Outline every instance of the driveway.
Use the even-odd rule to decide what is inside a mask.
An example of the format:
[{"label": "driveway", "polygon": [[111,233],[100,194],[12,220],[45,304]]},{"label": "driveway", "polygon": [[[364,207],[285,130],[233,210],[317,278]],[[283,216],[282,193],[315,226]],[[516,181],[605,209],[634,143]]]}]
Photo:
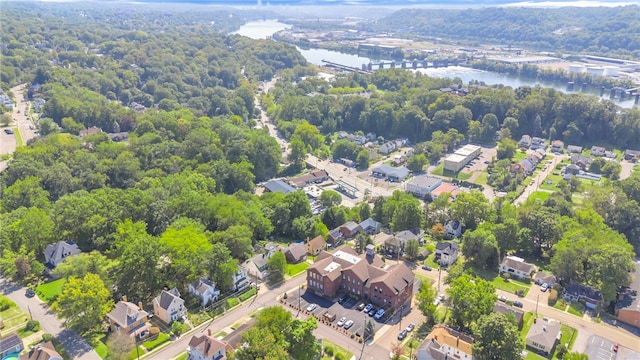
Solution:
[{"label": "driveway", "polygon": [[25,295],[26,288],[12,282],[3,277],[0,277],[0,287],[2,294],[12,300],[27,313],[31,314],[32,318],[38,321],[45,332],[50,334],[57,338],[61,343],[70,357],[74,359],[87,360],[101,360],[99,356],[87,342],[74,331],[63,328],[60,321],[49,309],[48,305],[40,301],[37,296],[28,299]]}]

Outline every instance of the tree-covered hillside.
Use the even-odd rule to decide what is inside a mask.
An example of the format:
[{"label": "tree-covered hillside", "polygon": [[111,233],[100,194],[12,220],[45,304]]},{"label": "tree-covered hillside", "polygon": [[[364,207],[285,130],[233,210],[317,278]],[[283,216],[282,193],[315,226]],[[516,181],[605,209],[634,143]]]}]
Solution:
[{"label": "tree-covered hillside", "polygon": [[585,8],[579,7],[548,9],[550,8],[509,8],[497,7],[460,10],[446,9],[406,9],[400,10],[378,21],[376,25],[385,30],[397,33],[407,33],[426,38],[440,38],[471,41],[482,44],[493,43],[530,47],[542,50],[553,51],[584,52],[602,55],[608,54],[637,59],[640,55],[640,6],[627,6],[625,7],[595,7]]}]

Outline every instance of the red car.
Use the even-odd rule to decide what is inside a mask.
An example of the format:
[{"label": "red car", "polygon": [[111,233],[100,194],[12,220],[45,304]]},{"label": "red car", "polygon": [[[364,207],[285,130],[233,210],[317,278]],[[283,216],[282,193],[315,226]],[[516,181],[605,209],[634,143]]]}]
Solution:
[{"label": "red car", "polygon": [[620,344],[616,343],[613,348],[614,353],[615,352],[618,352],[619,346],[619,345]]}]

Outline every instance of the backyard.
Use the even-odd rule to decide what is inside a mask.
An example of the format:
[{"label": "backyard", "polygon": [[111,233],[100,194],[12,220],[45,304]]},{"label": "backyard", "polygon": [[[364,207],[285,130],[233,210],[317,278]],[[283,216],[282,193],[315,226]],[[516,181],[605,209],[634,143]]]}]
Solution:
[{"label": "backyard", "polygon": [[308,262],[304,261],[297,264],[289,264],[288,263],[286,272],[289,277],[292,277],[301,273],[305,271],[310,265]]},{"label": "backyard", "polygon": [[21,328],[26,323],[28,315],[14,303],[5,297],[0,294],[0,302],[6,309],[0,312],[0,316],[3,320],[4,325],[3,330],[6,333],[8,330]]}]

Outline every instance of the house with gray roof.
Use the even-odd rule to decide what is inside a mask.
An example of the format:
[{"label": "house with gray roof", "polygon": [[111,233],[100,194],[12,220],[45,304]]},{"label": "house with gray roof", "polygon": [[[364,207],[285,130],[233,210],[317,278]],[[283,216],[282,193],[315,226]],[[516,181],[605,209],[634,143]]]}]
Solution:
[{"label": "house with gray roof", "polygon": [[184,305],[184,301],[180,296],[179,291],[175,287],[170,290],[163,290],[160,295],[154,298],[152,302],[155,316],[167,324],[171,324],[172,322],[180,319],[187,315],[187,310]]},{"label": "house with gray roof", "polygon": [[371,235],[379,233],[381,228],[381,223],[376,221],[370,217],[359,224],[363,232],[364,232]]},{"label": "house with gray roof", "polygon": [[430,197],[432,191],[442,184],[442,179],[430,176],[416,176],[406,183],[406,192],[407,192],[417,197],[422,198]]},{"label": "house with gray roof", "polygon": [[189,293],[193,294],[201,299],[201,306],[205,306],[212,302],[216,302],[220,294],[220,290],[217,289],[215,283],[204,276],[194,283],[188,285],[188,289]]},{"label": "house with gray roof", "polygon": [[353,221],[348,221],[339,227],[340,230],[346,239],[353,238],[358,232],[362,231],[362,229],[359,224]]},{"label": "house with gray roof", "polygon": [[591,155],[594,156],[598,156],[600,157],[605,156],[607,150],[603,147],[597,146],[592,146],[592,148],[590,150]]},{"label": "house with gray roof", "polygon": [[127,301],[126,295],[123,299],[116,304],[113,310],[108,313],[107,317],[109,324],[109,332],[121,334],[125,334],[131,337],[135,336],[141,339],[145,338],[148,335],[151,325],[148,321],[148,314],[142,307],[142,302],[137,305]]},{"label": "house with gray roof", "polygon": [[559,341],[561,334],[561,325],[559,322],[549,319],[544,318],[542,319],[534,319],[534,323],[531,327],[526,337],[526,346],[549,355],[555,346],[557,341]]},{"label": "house with gray roof", "polygon": [[508,316],[512,315],[514,318],[518,327],[518,329],[522,329],[524,315],[524,311],[517,308],[498,301],[496,301],[493,306],[494,312],[503,314]]},{"label": "house with gray roof", "polygon": [[457,260],[458,250],[459,248],[458,243],[454,242],[442,241],[436,244],[435,258],[439,259],[439,263],[444,266],[448,266],[452,264]]},{"label": "house with gray roof", "polygon": [[22,339],[15,333],[8,335],[3,336],[5,337],[0,338],[0,358],[4,358],[6,356],[10,354],[19,354],[24,348]]},{"label": "house with gray roof", "polygon": [[81,251],[76,243],[71,240],[66,241],[60,241],[53,244],[47,245],[44,251],[45,263],[45,270],[49,272],[56,268],[59,264],[63,262],[69,257],[80,254]]},{"label": "house with gray roof", "polygon": [[211,330],[208,330],[208,334],[204,334],[194,335],[191,339],[188,345],[188,349],[189,355],[187,359],[192,360],[227,360],[226,353],[232,350],[230,345],[217,339],[211,335]]},{"label": "house with gray roof", "polygon": [[531,276],[536,269],[535,265],[527,263],[521,258],[513,256],[506,256],[501,263],[500,268],[500,273],[508,273],[512,277],[523,279]]},{"label": "house with gray roof", "polygon": [[640,262],[636,261],[636,269],[635,273],[631,274],[632,280],[631,284],[627,287],[619,291],[615,309],[615,313],[619,321],[626,323],[640,329]]},{"label": "house with gray roof", "polygon": [[568,145],[567,148],[567,153],[572,154],[579,154],[581,153],[583,149],[581,146],[573,145]]}]

